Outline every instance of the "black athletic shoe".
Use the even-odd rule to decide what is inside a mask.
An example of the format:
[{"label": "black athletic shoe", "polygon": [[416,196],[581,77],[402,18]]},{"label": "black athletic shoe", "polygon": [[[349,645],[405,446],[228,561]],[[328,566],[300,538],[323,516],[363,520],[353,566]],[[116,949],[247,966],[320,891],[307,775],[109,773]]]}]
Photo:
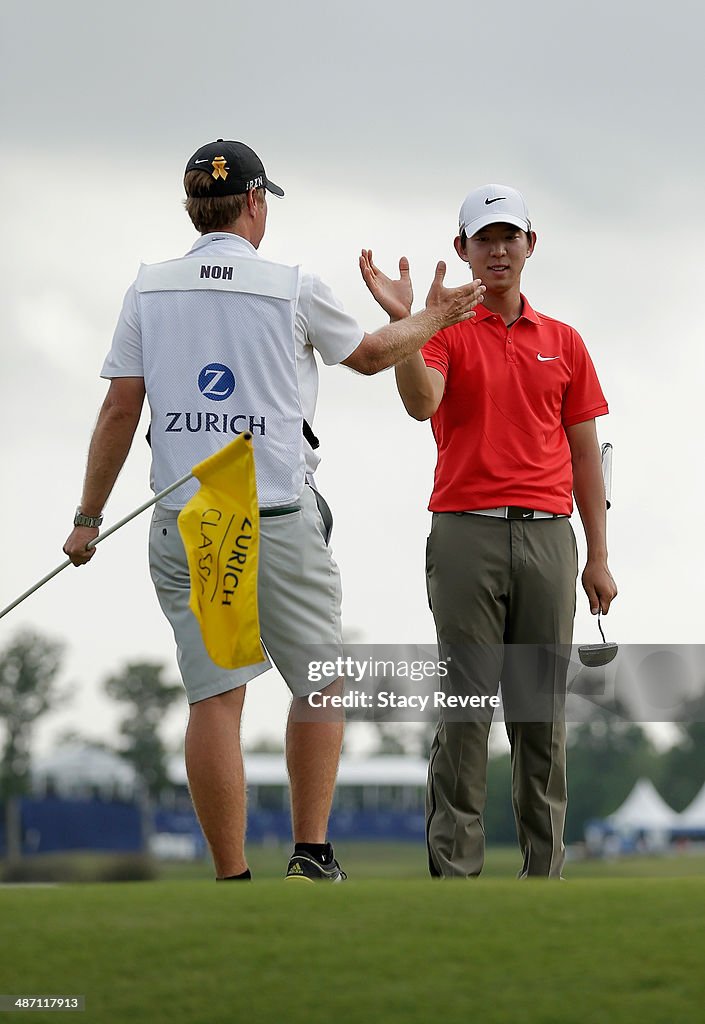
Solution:
[{"label": "black athletic shoe", "polygon": [[318,881],[341,882],[348,877],[335,859],[326,864],[322,864],[309,854],[302,852],[293,854],[289,862],[285,880],[298,879],[314,882]]}]

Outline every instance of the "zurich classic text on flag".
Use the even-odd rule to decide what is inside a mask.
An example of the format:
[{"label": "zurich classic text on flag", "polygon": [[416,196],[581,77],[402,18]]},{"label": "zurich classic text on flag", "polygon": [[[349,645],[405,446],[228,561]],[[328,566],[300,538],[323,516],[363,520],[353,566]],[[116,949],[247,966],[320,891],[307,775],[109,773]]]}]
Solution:
[{"label": "zurich classic text on flag", "polygon": [[194,467],[192,473],[201,483],[199,490],[180,512],[178,522],[188,561],[191,585],[189,606],[199,622],[205,647],[212,660],[222,668],[233,669],[264,661],[264,655],[260,641],[257,595],[259,533],[259,517],[252,438],[241,435],[220,451]]}]

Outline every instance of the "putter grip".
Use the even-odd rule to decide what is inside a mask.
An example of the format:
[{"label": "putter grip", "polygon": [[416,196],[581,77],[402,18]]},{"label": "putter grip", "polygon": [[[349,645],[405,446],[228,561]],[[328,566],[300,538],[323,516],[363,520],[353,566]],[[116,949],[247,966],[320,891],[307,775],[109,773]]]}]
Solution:
[{"label": "putter grip", "polygon": [[612,461],[613,447],[611,443],[607,442],[601,445],[601,465],[606,497],[606,508],[609,509],[612,504],[611,498],[612,484]]}]

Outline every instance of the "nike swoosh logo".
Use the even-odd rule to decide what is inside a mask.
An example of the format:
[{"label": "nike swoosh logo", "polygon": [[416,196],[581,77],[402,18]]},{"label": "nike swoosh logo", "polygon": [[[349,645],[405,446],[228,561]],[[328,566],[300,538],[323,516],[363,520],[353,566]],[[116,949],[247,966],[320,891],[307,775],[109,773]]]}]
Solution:
[{"label": "nike swoosh logo", "polygon": [[532,516],[532,513],[530,512],[526,513],[524,513],[522,514],[522,518],[528,518]]},{"label": "nike swoosh logo", "polygon": [[207,158],[203,158],[205,159],[200,159],[195,161],[195,165],[196,164],[204,162],[209,162]]},{"label": "nike swoosh logo", "polygon": [[485,201],[485,205],[488,205],[492,203],[506,199],[506,197],[499,197],[492,199],[486,198]]},{"label": "nike swoosh logo", "polygon": [[540,361],[551,361],[560,358],[559,356],[548,357],[544,356],[543,356],[539,353],[537,353],[537,359]]}]

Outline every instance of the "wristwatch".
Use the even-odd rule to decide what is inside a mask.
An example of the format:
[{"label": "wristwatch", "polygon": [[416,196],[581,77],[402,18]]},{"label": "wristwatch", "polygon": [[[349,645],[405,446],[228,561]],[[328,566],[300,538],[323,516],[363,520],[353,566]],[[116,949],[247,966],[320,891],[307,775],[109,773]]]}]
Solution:
[{"label": "wristwatch", "polygon": [[80,507],[77,507],[74,519],[74,527],[87,527],[97,529],[100,527],[103,521],[103,515],[93,516],[84,515],[81,511]]}]

